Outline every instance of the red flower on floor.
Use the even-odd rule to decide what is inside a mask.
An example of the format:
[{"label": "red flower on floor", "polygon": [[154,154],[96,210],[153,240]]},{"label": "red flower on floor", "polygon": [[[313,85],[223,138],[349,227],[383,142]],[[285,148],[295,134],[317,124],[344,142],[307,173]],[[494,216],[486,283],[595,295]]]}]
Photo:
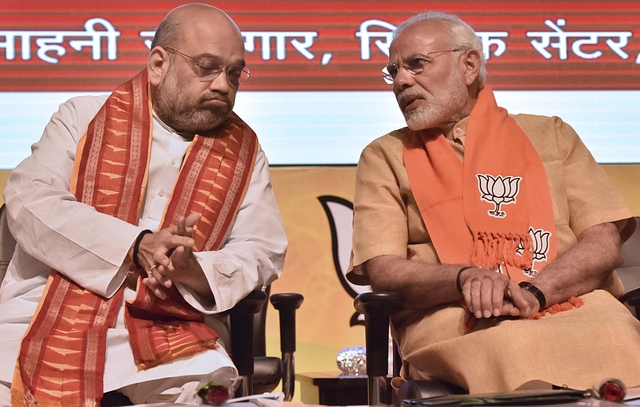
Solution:
[{"label": "red flower on floor", "polygon": [[601,399],[609,401],[621,403],[624,399],[626,394],[626,390],[624,384],[620,381],[616,379],[608,379],[603,382],[598,391],[598,393]]},{"label": "red flower on floor", "polygon": [[217,405],[221,404],[225,402],[230,398],[229,389],[228,387],[215,382],[207,382],[199,385],[197,389],[197,394],[206,404]]}]

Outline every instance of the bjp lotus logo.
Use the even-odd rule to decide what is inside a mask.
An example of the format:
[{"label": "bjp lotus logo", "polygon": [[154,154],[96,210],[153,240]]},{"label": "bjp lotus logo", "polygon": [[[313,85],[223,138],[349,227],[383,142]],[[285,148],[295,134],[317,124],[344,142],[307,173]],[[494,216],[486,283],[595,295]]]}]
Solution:
[{"label": "bjp lotus logo", "polygon": [[487,174],[477,174],[481,196],[481,200],[495,204],[494,209],[488,211],[488,215],[498,218],[505,218],[506,212],[500,210],[501,205],[511,204],[516,202],[516,197],[519,191],[519,183],[522,178],[509,176],[503,177],[499,175],[497,177]]},{"label": "bjp lotus logo", "polygon": [[[530,226],[529,230],[529,234],[532,240],[533,249],[533,255],[532,264],[530,269],[524,269],[523,273],[533,278],[539,272],[534,267],[535,262],[546,261],[549,248],[549,244],[551,232],[540,229],[534,229]],[[524,251],[524,248],[520,242],[516,252],[521,255]]]}]

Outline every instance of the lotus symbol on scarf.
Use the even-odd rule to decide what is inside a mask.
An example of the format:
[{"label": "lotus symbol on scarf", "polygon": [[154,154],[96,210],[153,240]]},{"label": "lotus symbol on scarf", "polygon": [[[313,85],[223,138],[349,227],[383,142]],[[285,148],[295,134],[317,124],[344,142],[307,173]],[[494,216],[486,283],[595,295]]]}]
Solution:
[{"label": "lotus symbol on scarf", "polygon": [[506,212],[500,210],[501,205],[516,203],[516,197],[519,191],[519,183],[522,178],[509,176],[503,177],[499,175],[497,177],[487,174],[477,174],[479,190],[481,194],[481,200],[491,203],[495,205],[494,209],[488,211],[488,215],[498,218],[505,218]]},{"label": "lotus symbol on scarf", "polygon": [[[530,226],[529,230],[529,234],[532,240],[533,250],[533,255],[532,264],[530,269],[524,269],[523,273],[533,278],[539,272],[534,267],[535,261],[546,261],[549,248],[549,243],[551,232],[540,229],[534,229]],[[521,242],[516,251],[518,254],[522,254],[524,250]]]}]

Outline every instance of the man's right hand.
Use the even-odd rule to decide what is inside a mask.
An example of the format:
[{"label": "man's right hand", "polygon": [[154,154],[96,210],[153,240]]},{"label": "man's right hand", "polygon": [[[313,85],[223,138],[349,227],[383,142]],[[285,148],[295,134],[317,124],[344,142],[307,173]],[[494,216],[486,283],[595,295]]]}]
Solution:
[{"label": "man's right hand", "polygon": [[522,289],[517,284],[501,273],[491,270],[480,268],[471,268],[463,271],[460,275],[460,280],[464,299],[466,307],[477,318],[485,318],[501,316],[528,316],[532,314],[530,302],[526,299]]},{"label": "man's right hand", "polygon": [[[176,224],[154,233],[149,233],[144,236],[140,242],[138,250],[138,262],[147,273],[152,268],[164,263],[169,264],[171,255],[176,248],[181,247],[186,247],[191,248],[196,242],[189,236],[179,235]],[[147,284],[157,297],[163,299],[167,297],[160,286],[170,288],[172,284],[170,280],[166,280],[161,284]]]}]

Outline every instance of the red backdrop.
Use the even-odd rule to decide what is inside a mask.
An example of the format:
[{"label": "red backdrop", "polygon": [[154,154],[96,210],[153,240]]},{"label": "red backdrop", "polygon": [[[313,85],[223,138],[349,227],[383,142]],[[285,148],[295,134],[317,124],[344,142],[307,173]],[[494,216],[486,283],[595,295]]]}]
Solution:
[{"label": "red backdrop", "polygon": [[[640,1],[634,1],[466,1],[282,1],[278,2],[233,0],[212,3],[228,12],[245,34],[245,46],[253,44],[253,50],[246,54],[252,77],[245,90],[379,90],[388,89],[379,76],[380,69],[386,64],[387,58],[375,41],[386,43],[391,28],[426,7],[455,12],[488,39],[498,40],[489,48],[489,83],[495,89],[640,89]],[[0,91],[109,91],[144,67],[147,51],[141,31],[153,31],[167,11],[182,3],[175,1],[52,1],[0,1]],[[92,27],[98,34],[91,36],[84,24],[95,18],[101,19]],[[107,33],[108,23],[111,28],[113,37],[99,36]],[[360,28],[365,22],[374,23],[365,31]],[[100,47],[91,47],[90,40],[100,41]],[[93,60],[92,52],[99,54],[99,59]],[[532,42],[542,43],[537,50]]]}]

